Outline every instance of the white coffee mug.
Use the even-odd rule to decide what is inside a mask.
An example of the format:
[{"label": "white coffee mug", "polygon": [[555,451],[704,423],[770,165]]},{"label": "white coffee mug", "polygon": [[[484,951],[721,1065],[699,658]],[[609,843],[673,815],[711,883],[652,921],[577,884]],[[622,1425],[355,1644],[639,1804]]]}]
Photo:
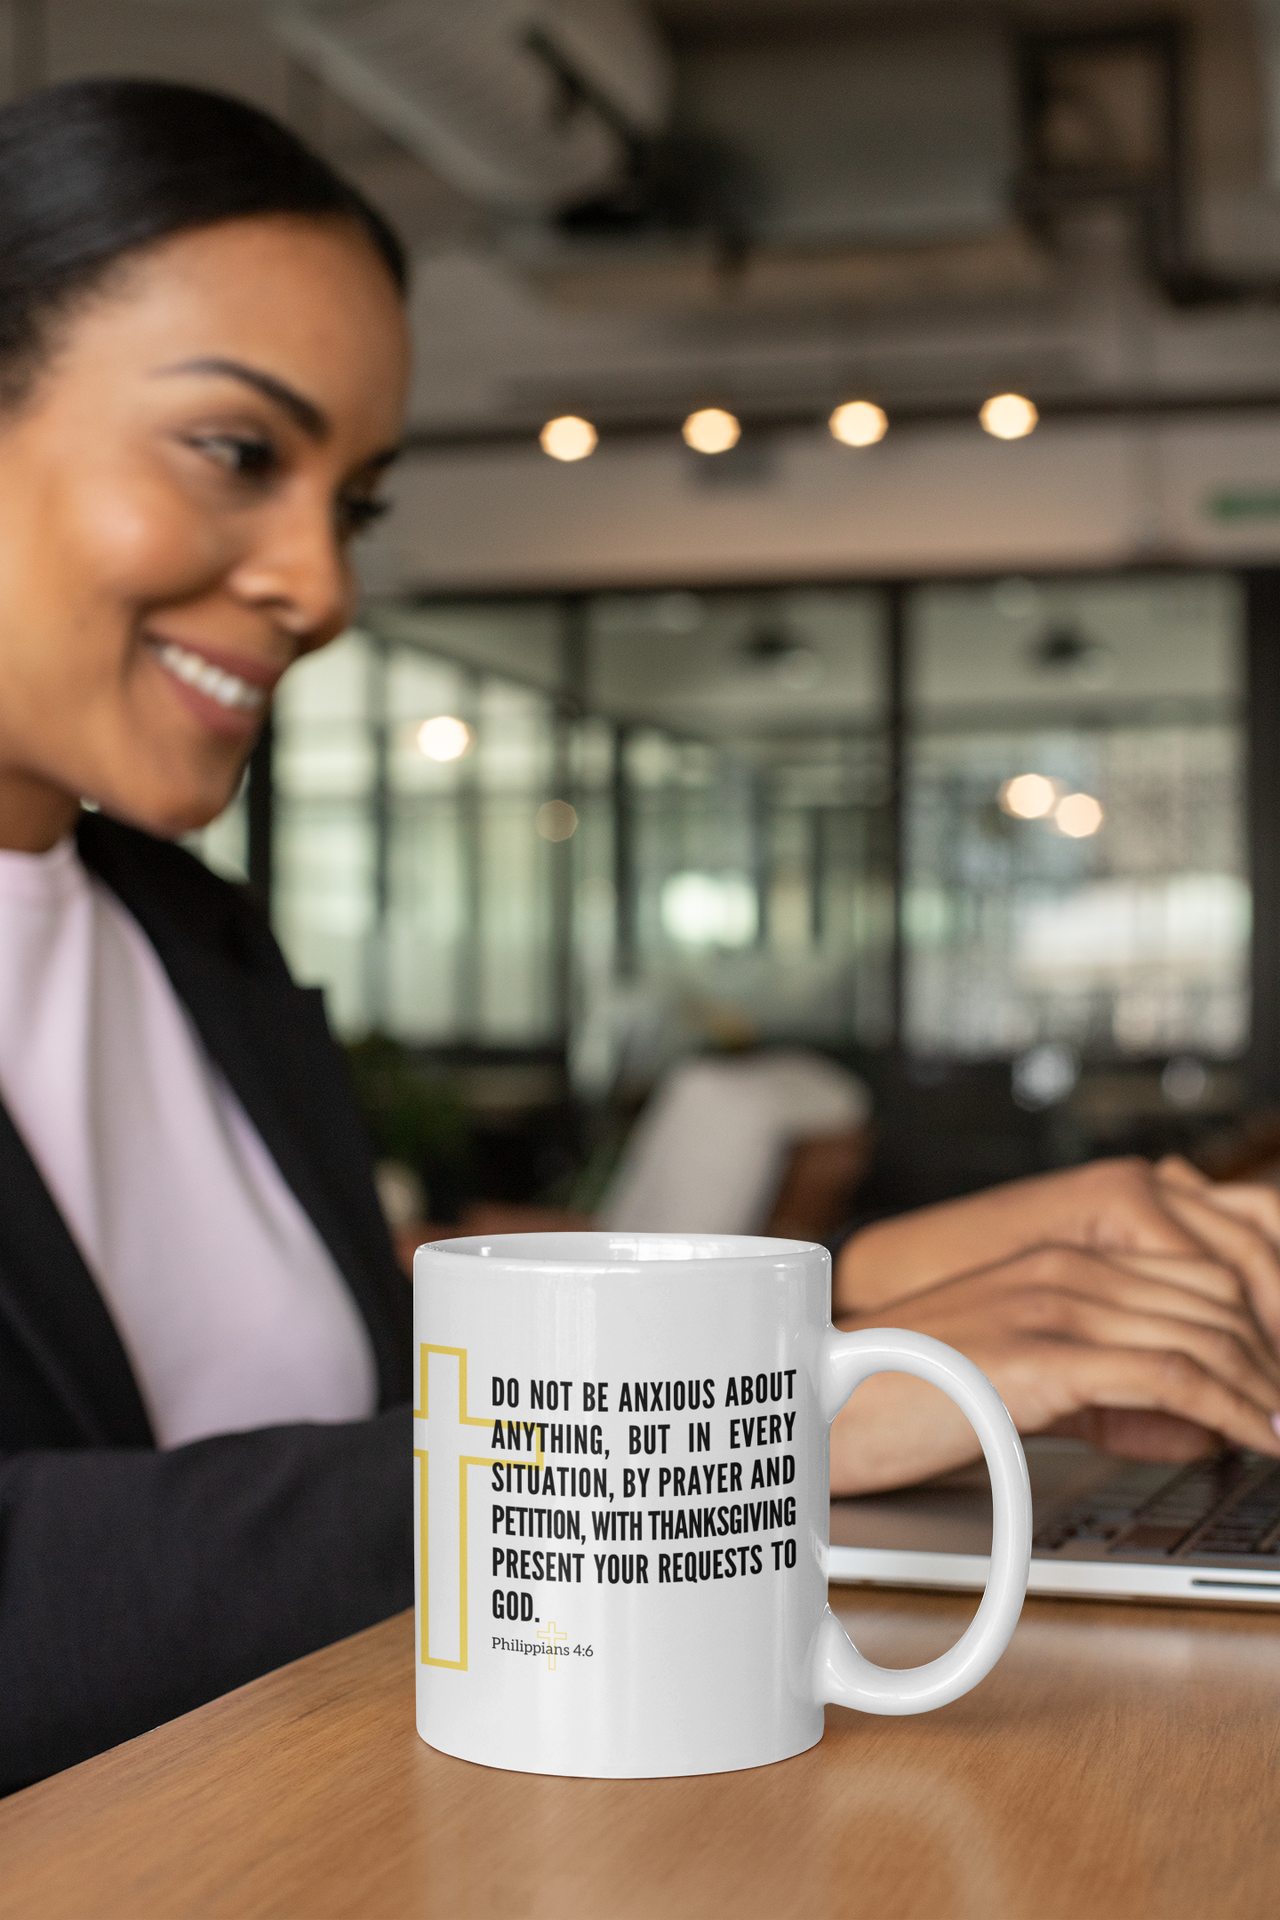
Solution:
[{"label": "white coffee mug", "polygon": [[[993,1387],[969,1360],[926,1335],[890,1329],[837,1333],[830,1323],[830,1258],[810,1243],[727,1236],[587,1233],[462,1239],[421,1247],[415,1258],[417,1729],[438,1750],[493,1767],[572,1776],[651,1777],[743,1769],[792,1757],[821,1739],[826,1701],[888,1715],[923,1711],[951,1702],[983,1678],[1006,1647],[1021,1610],[1029,1564],[1031,1507],[1026,1463],[1014,1425]],[[942,1387],[969,1417],[985,1451],[994,1495],[990,1580],[974,1621],[948,1654],[910,1671],[883,1670],[862,1659],[827,1606],[830,1423],[862,1379],[884,1370],[910,1373]]]}]

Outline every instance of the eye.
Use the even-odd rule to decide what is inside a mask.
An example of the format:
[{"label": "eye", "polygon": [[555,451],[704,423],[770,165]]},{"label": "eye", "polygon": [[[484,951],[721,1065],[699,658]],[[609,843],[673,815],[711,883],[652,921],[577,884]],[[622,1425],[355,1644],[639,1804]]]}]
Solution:
[{"label": "eye", "polygon": [[260,436],[225,434],[207,434],[193,437],[188,443],[237,478],[253,480],[265,478],[272,474],[278,465],[277,451],[270,440]]},{"label": "eye", "polygon": [[369,495],[342,495],[336,501],[336,520],[340,537],[346,539],[358,535],[389,511],[391,502]]}]

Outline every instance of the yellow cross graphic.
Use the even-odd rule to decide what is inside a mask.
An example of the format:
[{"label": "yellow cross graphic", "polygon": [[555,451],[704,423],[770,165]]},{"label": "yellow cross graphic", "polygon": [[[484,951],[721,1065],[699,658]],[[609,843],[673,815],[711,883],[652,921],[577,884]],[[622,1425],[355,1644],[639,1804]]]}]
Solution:
[{"label": "yellow cross graphic", "polygon": [[[415,1458],[419,1460],[419,1520],[421,1567],[421,1662],[466,1670],[467,1664],[467,1468],[490,1465],[490,1456],[472,1456],[462,1452],[466,1427],[490,1428],[489,1419],[467,1414],[467,1350],[420,1344],[420,1407],[415,1409]],[[429,1569],[436,1573],[434,1584],[429,1577]]]},{"label": "yellow cross graphic", "polygon": [[[492,1418],[468,1414],[467,1349],[419,1343],[420,1405],[414,1409],[415,1458],[418,1462],[420,1567],[420,1659],[423,1664],[466,1670],[468,1663],[468,1467],[490,1467],[494,1455],[476,1456],[464,1452],[468,1428],[492,1429]],[[543,1463],[539,1444],[536,1465]]]},{"label": "yellow cross graphic", "polygon": [[535,1637],[547,1643],[547,1670],[556,1671],[556,1659],[560,1643],[566,1643],[569,1635],[558,1630],[555,1622],[551,1619],[546,1627],[539,1628]]}]

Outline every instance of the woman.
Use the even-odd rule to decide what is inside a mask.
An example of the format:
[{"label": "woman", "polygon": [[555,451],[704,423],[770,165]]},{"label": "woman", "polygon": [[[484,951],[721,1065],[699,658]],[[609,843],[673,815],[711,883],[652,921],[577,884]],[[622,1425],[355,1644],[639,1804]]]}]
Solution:
[{"label": "woman", "polygon": [[[288,135],[248,107],[186,89],[116,81],[72,83],[0,112],[0,1786],[13,1786],[81,1758],[411,1602],[408,1296],[377,1210],[363,1135],[317,996],[295,988],[251,903],[171,843],[229,801],[281,673],[342,629],[352,610],[348,539],[380,509],[375,490],[398,435],[408,364],[401,249],[374,211]],[[1202,1445],[1205,1429],[1278,1453],[1280,1224],[1249,1191],[1208,1204],[1185,1173],[1118,1165],[989,1196],[867,1231],[841,1261],[839,1307],[953,1337],[987,1366],[1027,1427],[1112,1406],[1154,1410],[1174,1423],[1143,1444]],[[973,1440],[891,1381],[862,1389],[832,1442],[838,1487],[907,1479],[973,1451]]]},{"label": "woman", "polygon": [[74,1761],[280,1662],[410,1604],[408,1300],[376,1208],[361,1128],[317,998],[293,988],[269,934],[247,902],[167,841],[217,814],[234,792],[275,683],[292,660],[333,638],[352,611],[348,540],[378,509],[376,487],[399,433],[408,361],[401,249],[375,213],[275,124],[248,108],[184,89],[98,81],[31,96],[0,113],[0,1186],[0,1777],[9,1786]]}]

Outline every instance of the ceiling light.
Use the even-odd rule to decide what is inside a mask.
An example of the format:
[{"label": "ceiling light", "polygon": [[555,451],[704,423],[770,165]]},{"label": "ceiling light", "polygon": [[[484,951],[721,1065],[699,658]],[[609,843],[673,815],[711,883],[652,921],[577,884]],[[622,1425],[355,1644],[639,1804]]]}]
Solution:
[{"label": "ceiling light", "polygon": [[864,400],[856,400],[838,406],[831,415],[828,424],[833,437],[845,445],[862,448],[875,444],[883,438],[888,428],[888,421],[884,410],[875,404]]},{"label": "ceiling light", "polygon": [[535,828],[540,837],[553,843],[567,841],[573,834],[578,824],[579,816],[571,804],[559,799],[553,799],[540,806],[535,815]]},{"label": "ceiling light", "polygon": [[683,423],[682,434],[686,444],[699,453],[711,455],[727,451],[737,444],[741,433],[740,423],[732,413],[719,408],[706,408],[691,413]]},{"label": "ceiling light", "polygon": [[1054,824],[1062,834],[1074,838],[1090,837],[1098,831],[1104,820],[1104,809],[1096,798],[1082,792],[1067,794],[1058,804],[1053,813]]},{"label": "ceiling light", "polygon": [[539,437],[542,450],[551,457],[562,462],[574,462],[587,457],[597,448],[598,434],[591,422],[578,416],[566,415],[549,420],[544,426]]},{"label": "ceiling light", "polygon": [[1034,773],[1027,773],[1010,779],[1001,786],[998,797],[1001,808],[1014,817],[1027,820],[1043,818],[1053,810],[1061,792],[1059,784],[1050,778]]},{"label": "ceiling light", "polygon": [[1039,416],[1036,406],[1028,399],[1013,392],[990,397],[981,408],[979,418],[982,426],[987,433],[1002,440],[1015,440],[1029,435],[1037,425]]},{"label": "ceiling light", "polygon": [[463,721],[453,716],[441,715],[426,720],[419,728],[416,736],[418,748],[426,758],[439,762],[450,762],[463,757],[470,749],[473,743],[472,729]]}]

